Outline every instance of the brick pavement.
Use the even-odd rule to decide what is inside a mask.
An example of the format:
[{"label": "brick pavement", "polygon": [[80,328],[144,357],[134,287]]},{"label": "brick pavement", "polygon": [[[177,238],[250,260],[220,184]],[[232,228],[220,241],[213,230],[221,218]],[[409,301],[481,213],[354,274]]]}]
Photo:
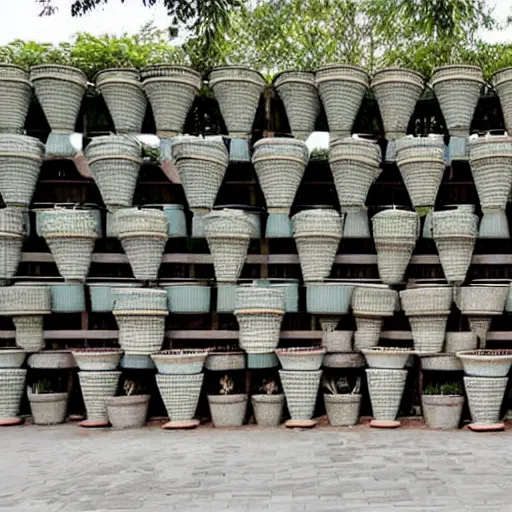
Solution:
[{"label": "brick pavement", "polygon": [[366,427],[349,430],[324,427],[309,431],[291,431],[281,428],[263,430],[257,427],[229,430],[202,427],[194,431],[182,432],[161,431],[157,426],[134,431],[86,431],[73,424],[47,428],[31,426],[0,429],[0,511],[18,512],[143,511],[272,511],[276,512],[371,511],[415,512],[420,511],[511,511],[510,480],[512,473],[512,431],[490,434],[477,434],[466,431],[442,432],[405,428],[392,431],[377,431]]}]

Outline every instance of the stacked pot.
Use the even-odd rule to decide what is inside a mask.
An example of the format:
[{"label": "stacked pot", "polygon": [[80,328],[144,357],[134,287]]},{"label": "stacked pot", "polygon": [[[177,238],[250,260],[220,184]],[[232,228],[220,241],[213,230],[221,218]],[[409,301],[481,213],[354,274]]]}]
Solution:
[{"label": "stacked pot", "polygon": [[25,351],[18,349],[0,348],[0,426],[18,425],[23,421],[18,417],[26,379],[27,369],[20,369],[25,359]]},{"label": "stacked pot", "polygon": [[255,143],[252,160],[260,185],[265,197],[268,214],[266,229],[266,238],[292,237],[292,227],[289,216],[291,207],[305,171],[309,158],[309,150],[305,143],[299,140],[284,138],[264,138]]},{"label": "stacked pot", "polygon": [[2,286],[16,274],[18,266],[21,256],[21,252],[25,230],[23,214],[23,210],[19,208],[8,207],[0,209],[0,252],[2,255],[0,262],[0,286]]},{"label": "stacked pot", "polygon": [[0,103],[0,132],[19,133],[23,130],[30,105],[32,97],[32,85],[30,81],[30,76],[28,71],[20,67],[9,64],[0,64],[0,96],[2,100]]},{"label": "stacked pot", "polygon": [[512,67],[508,67],[501,69],[494,74],[491,81],[500,101],[502,111],[505,123],[505,127],[508,132],[512,134]]}]

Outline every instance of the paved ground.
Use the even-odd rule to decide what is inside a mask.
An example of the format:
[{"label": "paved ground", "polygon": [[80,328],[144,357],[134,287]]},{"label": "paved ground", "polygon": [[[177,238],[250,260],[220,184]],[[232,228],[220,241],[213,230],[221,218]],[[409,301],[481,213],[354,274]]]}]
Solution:
[{"label": "paved ground", "polygon": [[87,431],[73,425],[46,428],[31,426],[6,428],[0,431],[0,511],[20,512],[93,511],[250,511],[403,511],[512,511],[510,490],[512,473],[512,431],[490,434],[477,434],[466,431],[442,432],[404,428],[393,431],[376,431],[364,426],[353,430],[341,430],[325,427],[310,431],[291,431],[281,428],[263,430],[253,427],[236,430],[222,430],[205,427],[190,432],[169,432],[153,427],[135,431]]}]

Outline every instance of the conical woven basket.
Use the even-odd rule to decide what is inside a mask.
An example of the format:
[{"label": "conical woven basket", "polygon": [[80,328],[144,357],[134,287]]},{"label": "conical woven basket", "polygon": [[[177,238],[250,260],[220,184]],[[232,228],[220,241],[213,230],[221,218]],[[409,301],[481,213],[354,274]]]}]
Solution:
[{"label": "conical woven basket", "polygon": [[147,209],[127,208],[119,210],[115,213],[115,224],[118,237],[128,258],[134,275],[137,280],[153,280],[157,279],[159,269],[163,259],[163,255],[168,237],[168,220],[161,210]]},{"label": "conical woven basket", "polygon": [[19,315],[13,316],[13,321],[16,331],[16,345],[28,353],[37,352],[45,348],[45,344],[43,330],[43,315]]},{"label": "conical woven basket", "polygon": [[308,420],[313,417],[322,371],[292,371],[278,370],[286,399],[287,406],[292,420]]},{"label": "conical woven basket", "polygon": [[407,376],[407,370],[403,369],[379,369],[371,368],[366,370],[368,387],[372,408],[374,418],[379,421],[394,421],[398,414]]},{"label": "conical woven basket", "polygon": [[16,273],[20,259],[24,233],[24,222],[22,209],[8,207],[0,209],[0,253],[2,257],[0,260],[0,280],[10,280]]},{"label": "conical woven basket", "polygon": [[400,68],[385,68],[376,72],[372,78],[371,87],[376,97],[384,127],[385,135],[388,140],[396,139],[406,134],[409,122],[414,112],[416,104],[424,88],[424,77],[420,74],[412,70]]},{"label": "conical woven basket", "polygon": [[198,138],[186,137],[178,138],[173,142],[172,149],[173,164],[177,168],[186,197],[190,208],[212,208],[225,175],[229,159],[229,155],[223,142]]},{"label": "conical woven basket", "polygon": [[15,65],[5,64],[0,64],[0,131],[5,132],[19,132],[23,130],[32,97],[32,86],[29,79],[29,73],[24,69]]},{"label": "conical woven basket", "polygon": [[157,131],[157,135],[169,138],[181,133],[188,113],[192,106],[197,92],[201,86],[201,75],[193,69],[183,66],[177,66],[161,64],[144,67],[141,71],[141,77],[143,81],[143,89],[151,104]]},{"label": "conical woven basket", "polygon": [[410,316],[427,315],[438,312],[442,313],[446,313],[450,311],[453,300],[453,291],[451,287],[426,287],[410,288],[399,292],[401,305],[406,315]]},{"label": "conical woven basket", "polygon": [[445,146],[443,141],[435,138],[423,137],[403,137],[396,142],[396,161],[414,207],[427,206],[433,206],[435,202],[445,169]]},{"label": "conical woven basket", "polygon": [[506,130],[510,133],[512,133],[512,67],[508,67],[501,69],[494,74],[491,81],[500,101],[505,123]]},{"label": "conical woven basket", "polygon": [[355,315],[355,320],[357,329],[354,333],[354,350],[357,351],[368,348],[372,348],[378,345],[382,328],[384,322],[382,317],[372,317]]},{"label": "conical woven basket", "polygon": [[309,159],[309,150],[305,143],[298,140],[283,138],[263,138],[254,144],[252,161],[257,175],[260,186],[264,194],[267,208],[277,208],[285,210],[288,215],[302,179]]},{"label": "conical woven basket", "polygon": [[87,87],[87,79],[84,73],[75,67],[52,65],[40,65],[32,67],[30,71],[30,77],[37,97],[52,131],[72,133],[74,131],[83,96]]},{"label": "conical woven basket", "polygon": [[54,209],[45,211],[41,218],[41,233],[48,245],[57,265],[59,272],[65,279],[84,281],[88,273],[96,238],[98,237],[96,220],[89,210]]},{"label": "conical woven basket", "polygon": [[210,74],[209,81],[219,105],[222,116],[230,135],[236,137],[245,137],[251,132],[261,95],[265,87],[265,79],[256,71],[243,66],[225,66],[214,68]]},{"label": "conical woven basket", "polygon": [[344,216],[340,216],[335,210],[314,209],[301,211],[292,217],[293,227],[293,236],[295,240],[299,256],[303,278],[305,282],[321,281],[329,276],[335,259],[342,233]]},{"label": "conical woven basket", "polygon": [[5,134],[0,134],[0,193],[4,202],[8,206],[19,206],[28,207],[31,202],[39,176],[44,152],[44,145],[37,139],[23,135]]},{"label": "conical woven basket", "polygon": [[113,311],[113,313],[119,328],[119,337],[118,342],[122,350],[126,353],[144,355],[150,355],[161,350],[165,334],[165,317],[168,312],[144,312],[140,314]]},{"label": "conical woven basket", "polygon": [[117,133],[140,133],[141,131],[147,105],[147,100],[141,85],[139,73],[135,68],[110,68],[101,71],[96,75],[94,80],[97,88],[103,97],[113,120],[115,128]]},{"label": "conical woven basket", "polygon": [[23,369],[0,369],[0,421],[16,419],[19,414],[21,401],[23,394],[27,370]]},{"label": "conical woven basket", "polygon": [[468,403],[473,423],[478,424],[492,424],[500,421],[500,411],[508,381],[508,377],[490,378],[492,377],[474,377],[464,376],[464,383],[468,399]]},{"label": "conical woven basket", "polygon": [[329,162],[338,196],[341,206],[363,206],[365,202],[371,185],[381,173],[380,163],[382,158],[380,148],[375,142],[362,139],[348,138],[334,139],[330,144],[329,153]]},{"label": "conical woven basket", "polygon": [[212,254],[216,280],[220,282],[231,283],[236,282],[240,276],[247,254],[249,245],[252,227],[251,221],[245,213],[240,210],[226,209],[214,211],[204,216],[205,232],[211,255]]},{"label": "conical woven basket", "polygon": [[89,169],[101,193],[104,202],[107,208],[128,207],[132,205],[133,197],[139,174],[141,163],[141,147],[137,139],[128,136],[116,135],[102,136],[94,138],[85,149],[85,155],[88,161]]},{"label": "conical woven basket", "polygon": [[314,130],[317,118],[320,112],[320,101],[316,86],[314,73],[305,71],[286,71],[279,74],[274,80],[274,87],[283,102],[292,134],[298,139],[305,141]]},{"label": "conical woven basket", "polygon": [[353,125],[365,94],[369,88],[370,77],[364,69],[355,66],[343,65],[331,65],[317,69],[315,76],[317,86],[327,117],[331,137],[345,137],[350,135]]},{"label": "conical woven basket", "polygon": [[506,208],[512,185],[512,137],[504,136],[487,136],[470,140],[469,153],[469,160],[473,177],[482,209],[483,208]]},{"label": "conical woven basket", "polygon": [[79,371],[78,375],[83,398],[87,414],[87,419],[94,421],[107,421],[108,417],[105,400],[108,397],[114,396],[116,393],[121,372],[117,371]]},{"label": "conical woven basket", "polygon": [[463,65],[452,65],[435,68],[432,80],[432,85],[436,96],[440,105],[450,135],[455,136],[468,136],[471,123],[477,104],[479,100],[482,87],[485,83],[483,79],[483,73],[481,68],[475,66]]},{"label": "conical woven basket", "polygon": [[418,352],[433,353],[440,353],[443,349],[444,342],[448,317],[448,311],[443,314],[439,314],[416,316],[408,316],[414,345],[414,350]]},{"label": "conical woven basket", "polygon": [[159,391],[171,421],[187,421],[193,419],[196,411],[199,398],[204,377],[203,373],[188,375],[166,375],[156,374],[156,380]]}]

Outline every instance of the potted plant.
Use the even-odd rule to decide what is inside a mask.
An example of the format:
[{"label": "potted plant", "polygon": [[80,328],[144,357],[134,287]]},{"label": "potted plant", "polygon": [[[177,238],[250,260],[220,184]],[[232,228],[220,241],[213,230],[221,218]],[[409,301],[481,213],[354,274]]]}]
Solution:
[{"label": "potted plant", "polygon": [[68,392],[62,392],[63,387],[60,381],[55,381],[45,378],[32,383],[34,384],[28,387],[27,393],[32,415],[33,423],[37,425],[54,425],[64,423],[67,414]]},{"label": "potted plant", "polygon": [[247,394],[239,393],[235,393],[235,384],[234,380],[229,374],[225,374],[218,382],[219,386],[218,390],[218,394],[208,394],[208,400],[212,418],[213,425],[216,427],[235,427],[243,425],[246,413],[248,399]]},{"label": "potted plant", "polygon": [[271,378],[265,378],[262,382],[259,388],[259,393],[252,395],[251,400],[253,408],[255,420],[258,425],[265,426],[276,426],[280,424],[282,419],[284,407],[285,397],[281,390],[277,379]]},{"label": "potted plant", "polygon": [[347,377],[341,377],[337,379],[331,378],[330,379],[324,378],[322,384],[325,391],[323,395],[327,415],[329,422],[332,426],[351,426],[357,424],[359,417],[362,396],[361,393],[361,379],[359,376],[354,387],[351,391]]},{"label": "potted plant", "polygon": [[136,381],[126,380],[123,386],[123,391],[124,395],[120,396],[109,397],[105,400],[109,422],[115,429],[139,428],[145,425],[150,398],[150,395],[145,393],[145,389]]},{"label": "potted plant", "polygon": [[425,387],[422,396],[422,405],[424,421],[429,428],[446,429],[456,429],[459,425],[465,399],[462,386],[460,382],[447,382],[440,384],[430,384]]}]

